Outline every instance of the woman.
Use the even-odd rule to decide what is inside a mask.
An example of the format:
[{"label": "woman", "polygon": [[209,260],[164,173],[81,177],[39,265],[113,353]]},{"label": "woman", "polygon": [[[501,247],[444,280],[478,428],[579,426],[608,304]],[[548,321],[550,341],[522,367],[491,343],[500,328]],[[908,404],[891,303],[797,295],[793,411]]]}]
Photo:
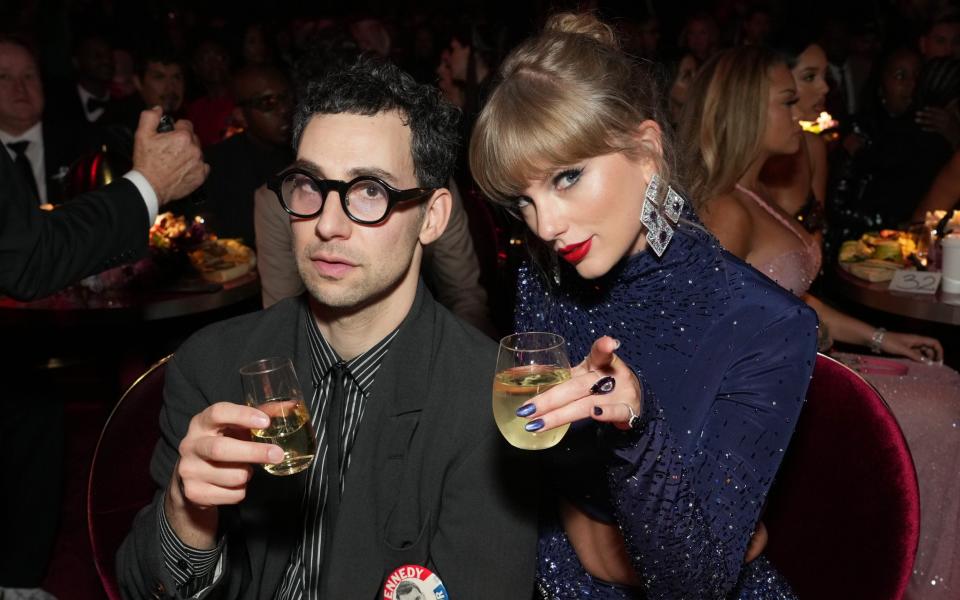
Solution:
[{"label": "woman", "polygon": [[695,76],[699,63],[691,53],[686,53],[667,64],[667,77],[668,83],[665,92],[667,111],[667,116],[671,125],[675,128],[679,125],[682,109],[687,97],[690,84]]},{"label": "woman", "polygon": [[[704,222],[726,248],[803,299],[819,313],[821,328],[839,341],[870,347],[874,351],[907,357],[917,363],[888,361],[890,369],[909,371],[909,375],[886,375],[864,372],[869,381],[878,388],[897,417],[911,447],[920,483],[922,514],[920,550],[911,587],[917,593],[924,586],[923,599],[938,591],[956,597],[960,566],[951,556],[955,551],[956,528],[960,522],[960,484],[955,475],[955,466],[960,457],[960,438],[953,426],[960,417],[960,375],[946,367],[924,364],[942,359],[942,345],[935,339],[876,328],[833,309],[806,292],[821,263],[818,241],[769,199],[772,195],[759,176],[770,156],[793,154],[802,141],[797,121],[797,91],[787,63],[771,51],[759,48],[745,48],[725,52],[703,67],[693,85],[681,132],[681,145],[687,152],[692,195],[707,200],[697,207]],[[857,364],[857,355],[844,355],[839,358]]]},{"label": "woman", "polygon": [[865,100],[865,106],[853,121],[853,132],[844,138],[842,146],[848,155],[840,168],[838,190],[830,204],[831,238],[852,239],[869,230],[901,227],[908,221],[938,173],[948,162],[952,154],[951,144],[940,134],[923,130],[916,120],[915,101],[921,65],[920,58],[915,49],[901,47],[890,51],[878,64],[878,69],[867,88],[875,92]]},{"label": "woman", "polygon": [[[822,138],[816,134],[804,131],[800,147],[796,152],[771,157],[764,165],[760,178],[770,191],[772,200],[787,213],[794,216],[808,231],[819,235],[823,225],[823,210],[827,184],[827,148]],[[827,56],[822,47],[813,41],[814,35],[795,34],[778,42],[777,49],[785,56],[796,87],[796,113],[800,120],[815,121],[824,109],[829,86],[826,79],[828,66]]]},{"label": "woman", "polygon": [[551,18],[542,34],[518,46],[500,68],[498,80],[477,122],[469,150],[472,170],[485,193],[520,216],[539,245],[542,268],[528,264],[519,270],[516,330],[553,331],[565,336],[572,360],[581,360],[571,379],[536,397],[517,411],[529,431],[542,431],[573,422],[561,445],[545,453],[549,485],[542,513],[537,587],[547,598],[793,598],[790,588],[764,558],[746,552],[765,498],[793,430],[814,362],[816,322],[812,312],[753,270],[722,251],[671,186],[671,151],[653,78],[619,50],[611,29],[588,15],[563,14]]}]

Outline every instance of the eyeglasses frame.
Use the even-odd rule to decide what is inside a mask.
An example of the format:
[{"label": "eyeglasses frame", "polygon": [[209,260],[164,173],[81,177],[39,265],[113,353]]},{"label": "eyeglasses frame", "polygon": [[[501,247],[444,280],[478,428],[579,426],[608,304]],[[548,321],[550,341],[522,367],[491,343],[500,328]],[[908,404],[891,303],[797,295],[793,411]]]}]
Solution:
[{"label": "eyeglasses frame", "polygon": [[[440,188],[411,188],[404,190],[397,189],[377,177],[370,175],[361,175],[347,182],[341,180],[319,179],[312,173],[302,168],[294,167],[270,176],[267,181],[267,188],[274,192],[285,211],[292,216],[302,219],[311,219],[321,214],[326,204],[327,197],[331,191],[337,191],[343,212],[351,221],[363,225],[378,225],[388,218],[397,204],[424,199]],[[371,221],[363,220],[356,217],[348,208],[346,192],[357,183],[364,181],[371,181],[380,185],[386,190],[388,195],[386,211],[381,218]],[[307,177],[319,188],[322,200],[319,209],[311,214],[304,214],[296,212],[287,206],[283,198],[282,183],[288,176],[299,174]]]}]

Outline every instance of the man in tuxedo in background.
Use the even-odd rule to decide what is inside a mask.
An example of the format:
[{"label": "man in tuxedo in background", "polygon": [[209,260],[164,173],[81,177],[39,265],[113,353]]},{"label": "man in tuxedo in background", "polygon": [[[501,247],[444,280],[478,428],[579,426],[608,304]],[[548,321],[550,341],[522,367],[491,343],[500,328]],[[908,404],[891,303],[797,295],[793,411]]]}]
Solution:
[{"label": "man in tuxedo in background", "polygon": [[0,37],[0,140],[27,184],[30,192],[38,204],[58,204],[65,200],[64,184],[70,165],[84,150],[84,140],[79,131],[64,123],[43,122],[45,99],[38,68],[32,52],[26,44],[13,37]]},{"label": "man in tuxedo in background", "polygon": [[114,74],[114,62],[111,45],[104,36],[96,32],[88,31],[79,34],[73,49],[72,62],[75,78],[60,82],[50,82],[44,121],[63,129],[83,140],[84,149],[92,147],[99,141],[106,111],[111,101],[110,88]]}]

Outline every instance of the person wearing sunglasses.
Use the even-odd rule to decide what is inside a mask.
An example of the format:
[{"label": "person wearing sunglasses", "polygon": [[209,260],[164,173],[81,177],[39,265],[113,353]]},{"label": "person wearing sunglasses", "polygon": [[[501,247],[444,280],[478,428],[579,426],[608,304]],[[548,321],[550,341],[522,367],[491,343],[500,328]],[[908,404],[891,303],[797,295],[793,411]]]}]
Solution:
[{"label": "person wearing sunglasses", "polygon": [[207,161],[211,166],[211,173],[204,187],[205,199],[199,210],[210,228],[220,237],[241,239],[251,246],[255,243],[254,212],[254,193],[270,176],[288,166],[294,158],[290,147],[292,114],[294,106],[294,98],[289,79],[283,72],[271,66],[246,66],[237,71],[232,81],[235,106],[232,117],[242,130],[223,141],[207,148],[205,152]]},{"label": "person wearing sunglasses", "polygon": [[[117,558],[123,596],[143,599],[160,590],[175,597],[290,598],[379,598],[407,573],[430,571],[441,580],[449,597],[465,600],[487,597],[490,581],[497,581],[499,599],[528,600],[532,596],[536,549],[536,469],[501,438],[490,414],[490,378],[496,362],[496,344],[437,304],[418,277],[424,249],[441,235],[448,221],[452,196],[446,187],[456,160],[458,110],[442,100],[438,89],[418,84],[395,66],[366,56],[310,83],[294,115],[295,163],[268,183],[289,215],[295,261],[308,292],[259,312],[213,325],[190,338],[168,365],[162,423],[163,433],[150,467],[159,486],[154,501],[139,514]],[[266,427],[267,415],[242,403],[238,367],[267,356],[290,356],[303,386],[317,440],[316,460],[300,476],[274,477],[258,466],[282,461],[282,450],[273,444],[248,441],[249,429]]]}]

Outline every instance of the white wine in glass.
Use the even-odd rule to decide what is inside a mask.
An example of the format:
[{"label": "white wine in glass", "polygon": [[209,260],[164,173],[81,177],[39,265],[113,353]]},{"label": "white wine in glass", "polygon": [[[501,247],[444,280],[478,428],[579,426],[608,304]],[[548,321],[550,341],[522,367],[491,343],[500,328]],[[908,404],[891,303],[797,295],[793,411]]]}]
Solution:
[{"label": "white wine in glass", "polygon": [[524,428],[531,419],[516,416],[517,409],[526,404],[535,396],[569,379],[571,375],[564,339],[554,333],[528,332],[509,335],[501,339],[493,388],[493,408],[494,418],[502,434],[511,445],[521,449],[534,450],[550,448],[558,443],[569,428],[569,424],[541,432],[530,432]]},{"label": "white wine in glass", "polygon": [[267,358],[247,365],[240,369],[241,380],[245,402],[265,413],[271,420],[268,427],[261,429],[251,429],[251,436],[254,441],[276,444],[284,451],[284,457],[280,463],[262,465],[267,472],[274,475],[291,475],[306,469],[313,460],[316,452],[316,443],[310,416],[304,401],[302,392],[291,361],[286,358]]}]

